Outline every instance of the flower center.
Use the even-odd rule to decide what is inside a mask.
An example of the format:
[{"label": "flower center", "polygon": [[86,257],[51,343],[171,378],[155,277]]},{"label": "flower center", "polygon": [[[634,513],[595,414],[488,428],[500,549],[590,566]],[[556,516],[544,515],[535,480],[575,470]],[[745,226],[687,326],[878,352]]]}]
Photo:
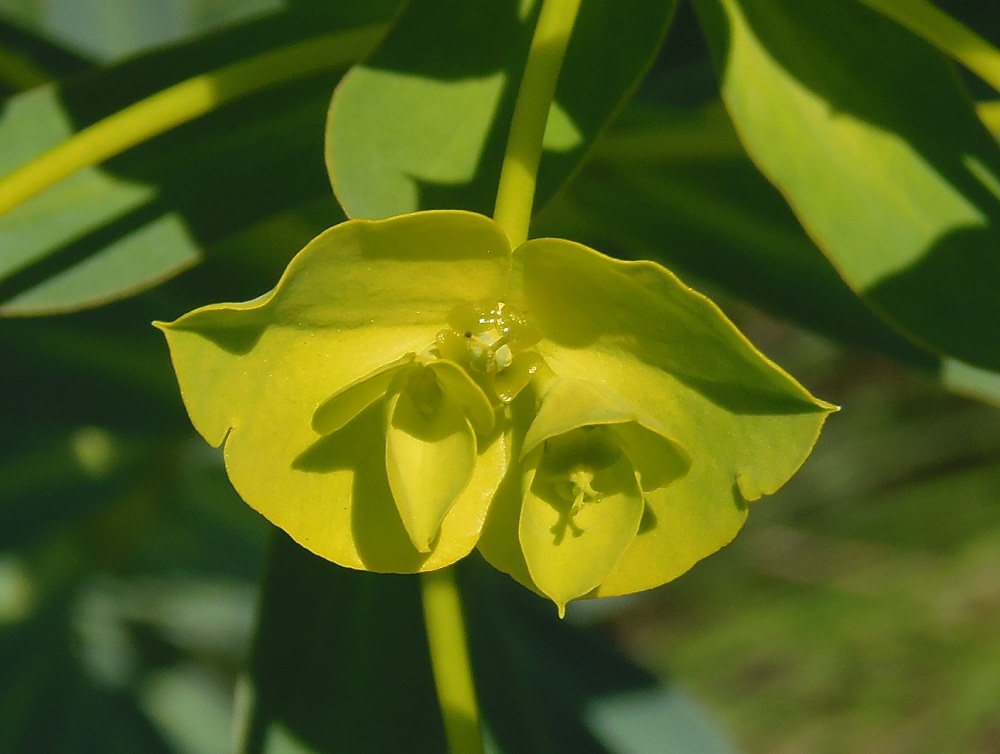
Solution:
[{"label": "flower center", "polygon": [[440,357],[461,365],[486,392],[503,403],[511,401],[526,385],[541,363],[541,358],[536,352],[528,350],[541,340],[541,334],[528,324],[516,307],[502,302],[482,302],[461,307],[448,317],[449,328],[438,333],[434,347]]},{"label": "flower center", "polygon": [[593,487],[596,476],[603,470],[613,465],[621,456],[621,450],[605,427],[598,425],[588,425],[546,440],[539,472],[549,481],[557,495],[564,500],[572,503],[572,511],[576,512],[586,504],[600,501],[606,494]]},{"label": "flower center", "polygon": [[469,330],[465,331],[464,336],[468,342],[467,347],[470,366],[478,371],[486,373],[495,373],[509,367],[513,360],[513,354],[509,344],[510,332],[502,332],[494,326],[480,333],[476,334]]},{"label": "flower center", "polygon": [[450,329],[441,331],[438,336],[438,343],[445,356],[468,364],[470,368],[484,374],[495,374],[510,367],[517,352],[532,346],[540,340],[540,334],[527,323],[516,307],[502,302],[481,302],[460,308],[449,316]]},{"label": "flower center", "polygon": [[573,511],[579,510],[584,504],[599,501],[604,495],[598,491],[593,489],[592,484],[595,475],[593,470],[582,466],[571,471],[568,476],[557,481],[554,485],[557,492],[563,499],[573,503]]}]

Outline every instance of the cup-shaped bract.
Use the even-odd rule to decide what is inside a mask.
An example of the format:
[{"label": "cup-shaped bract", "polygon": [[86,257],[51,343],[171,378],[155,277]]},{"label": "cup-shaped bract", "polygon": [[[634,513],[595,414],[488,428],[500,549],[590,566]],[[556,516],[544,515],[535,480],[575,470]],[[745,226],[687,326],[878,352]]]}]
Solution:
[{"label": "cup-shaped bract", "polygon": [[[578,243],[557,239],[533,239],[514,250],[513,276],[505,300],[518,308],[543,337],[534,347],[556,378],[556,387],[541,391],[537,416],[528,395],[512,404],[515,452],[526,460],[518,484],[505,482],[496,496],[478,548],[490,563],[563,606],[570,599],[631,593],[666,583],[732,540],[745,521],[748,503],[781,487],[806,459],[832,406],[818,400],[752,346],[715,305],[656,263],[616,261]],[[569,472],[561,491],[553,484],[549,452]],[[575,446],[584,462],[575,470],[566,457]],[[611,527],[597,536],[598,527]]]},{"label": "cup-shaped bract", "polygon": [[746,518],[747,503],[779,488],[805,460],[831,407],[815,398],[750,344],[712,303],[654,263],[616,261],[569,240],[535,239],[512,251],[501,228],[488,217],[460,211],[431,211],[378,221],[350,220],[320,235],[295,257],[274,290],[252,302],[206,306],[160,327],[167,337],[184,402],[196,428],[212,445],[225,444],[226,469],[239,495],[303,546],[338,564],[372,571],[414,572],[444,567],[478,547],[492,564],[564,607],[572,599],[640,591],[668,581],[732,540]]},{"label": "cup-shaped bract", "polygon": [[294,258],[274,290],[250,303],[210,305],[158,326],[165,332],[183,397],[194,426],[211,445],[224,444],[228,476],[243,499],[306,548],[340,565],[380,572],[413,572],[443,567],[466,555],[475,546],[492,496],[509,464],[508,440],[488,398],[464,370],[435,352],[438,334],[449,325],[449,317],[472,301],[499,300],[509,278],[511,255],[505,235],[489,218],[461,211],[435,211],[376,221],[350,220],[319,235]]},{"label": "cup-shaped bract", "polygon": [[627,406],[588,381],[556,378],[548,380],[537,412],[526,433],[521,450],[523,462],[518,538],[527,568],[534,584],[557,605],[562,616],[567,603],[590,592],[607,578],[639,532],[645,509],[645,494],[665,486],[684,475],[691,465],[687,452],[650,418]]}]

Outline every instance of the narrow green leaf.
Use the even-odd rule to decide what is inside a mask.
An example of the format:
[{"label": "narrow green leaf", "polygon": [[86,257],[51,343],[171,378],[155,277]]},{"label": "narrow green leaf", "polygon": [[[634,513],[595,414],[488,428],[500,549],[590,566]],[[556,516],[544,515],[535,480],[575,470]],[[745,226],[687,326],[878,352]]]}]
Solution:
[{"label": "narrow green leaf", "polygon": [[[4,41],[4,52],[15,56],[15,60],[9,60],[0,67],[5,69],[0,75],[0,92],[5,96],[37,86],[40,78],[48,81],[66,77],[91,67],[94,63],[79,52],[54,39],[52,34],[38,24],[14,23],[11,18],[0,18],[0,36]],[[30,67],[24,70],[19,63],[25,63]]]},{"label": "narrow green leaf", "polygon": [[[329,193],[315,150],[301,134],[311,132],[320,140],[325,107],[337,74],[329,72],[247,98],[94,168],[85,169],[0,218],[0,316],[29,316],[80,309],[135,294],[200,262],[216,245],[267,218]],[[8,100],[0,118],[0,174],[8,173],[84,127],[186,77],[325,32],[338,30],[391,12],[391,3],[377,2],[361,12],[294,9],[174,47],[155,51],[112,67],[82,74],[59,86],[43,87]],[[328,202],[326,225],[339,219],[334,203]]]},{"label": "narrow green leaf", "polygon": [[723,97],[750,155],[784,195],[802,223],[853,288],[914,339],[942,353],[978,366],[1000,371],[1000,354],[994,336],[1000,329],[1000,311],[994,301],[1000,275],[1000,148],[976,116],[968,96],[945,60],[926,43],[858,2],[829,4],[820,0],[786,3],[769,0],[698,0],[695,4],[708,34],[722,83]]},{"label": "narrow green leaf", "polygon": [[943,52],[961,63],[991,85],[995,91],[1000,92],[1000,51],[988,41],[928,0],[859,0],[867,5],[893,19],[936,46]]}]

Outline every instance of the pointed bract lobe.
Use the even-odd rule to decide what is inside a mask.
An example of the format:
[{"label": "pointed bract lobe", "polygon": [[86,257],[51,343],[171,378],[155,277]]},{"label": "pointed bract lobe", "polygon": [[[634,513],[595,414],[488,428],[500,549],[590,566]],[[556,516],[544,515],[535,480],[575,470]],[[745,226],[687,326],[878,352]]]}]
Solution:
[{"label": "pointed bract lobe", "polygon": [[421,552],[430,552],[444,518],[471,479],[476,462],[477,448],[475,433],[461,406],[446,392],[440,388],[432,370],[426,367],[417,369],[404,380],[406,384],[386,401],[385,456],[389,485],[404,525],[415,548]]}]

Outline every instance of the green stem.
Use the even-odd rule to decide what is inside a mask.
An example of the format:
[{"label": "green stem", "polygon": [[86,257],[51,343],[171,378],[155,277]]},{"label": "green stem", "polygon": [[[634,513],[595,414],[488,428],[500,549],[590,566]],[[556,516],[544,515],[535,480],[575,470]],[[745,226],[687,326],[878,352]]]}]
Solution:
[{"label": "green stem", "polygon": [[927,0],[859,0],[865,4],[891,18],[926,40],[976,74],[995,89],[1000,92],[1000,50],[950,15]]},{"label": "green stem", "polygon": [[87,127],[14,171],[0,181],[0,216],[80,169],[97,164],[159,134],[209,112],[232,100],[288,80],[329,68],[348,65],[368,53],[382,36],[385,26],[370,26],[324,36],[280,48],[194,77],[163,90]]},{"label": "green stem", "polygon": [[452,567],[421,573],[421,584],[424,614],[435,681],[450,754],[484,754],[478,710],[465,634],[460,598]]},{"label": "green stem", "polygon": [[514,248],[527,241],[545,127],[565,52],[578,12],[580,0],[545,0],[534,32],[516,101],[501,171],[493,219],[503,228]]}]

